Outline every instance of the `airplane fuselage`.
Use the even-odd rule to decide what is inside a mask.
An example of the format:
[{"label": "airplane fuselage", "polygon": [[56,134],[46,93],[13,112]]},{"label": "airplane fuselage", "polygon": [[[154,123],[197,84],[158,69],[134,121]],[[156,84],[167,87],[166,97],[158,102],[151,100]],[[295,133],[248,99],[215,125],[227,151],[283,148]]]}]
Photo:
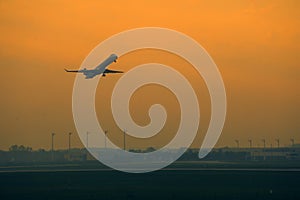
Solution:
[{"label": "airplane fuselage", "polygon": [[99,65],[93,70],[91,71],[95,71],[93,72],[100,74],[104,73],[105,70],[107,66],[114,62],[116,62],[116,61],[118,57],[116,54],[112,54]]}]

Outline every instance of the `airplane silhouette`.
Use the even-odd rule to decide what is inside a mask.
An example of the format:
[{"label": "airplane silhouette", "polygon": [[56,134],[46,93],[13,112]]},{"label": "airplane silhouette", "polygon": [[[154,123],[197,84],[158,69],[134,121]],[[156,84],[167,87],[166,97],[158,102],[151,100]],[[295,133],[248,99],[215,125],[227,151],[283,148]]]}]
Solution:
[{"label": "airplane silhouette", "polygon": [[88,70],[88,69],[85,68],[81,70],[69,70],[65,69],[66,72],[82,73],[84,74],[86,79],[90,79],[96,76],[97,75],[102,74],[103,78],[104,77],[109,73],[123,73],[122,71],[118,71],[107,69],[106,69],[111,63],[116,62],[116,61],[118,57],[116,54],[111,54],[111,55],[96,67],[93,69]]}]

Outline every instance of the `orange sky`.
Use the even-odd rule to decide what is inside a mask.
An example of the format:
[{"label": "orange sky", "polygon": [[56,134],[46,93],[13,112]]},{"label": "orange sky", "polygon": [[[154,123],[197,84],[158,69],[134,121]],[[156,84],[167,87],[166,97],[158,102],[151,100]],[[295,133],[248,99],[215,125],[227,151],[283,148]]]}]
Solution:
[{"label": "orange sky", "polygon": [[[75,132],[71,107],[72,88],[75,76],[64,73],[63,67],[77,68],[90,51],[100,42],[112,35],[128,29],[149,26],[156,26],[170,28],[184,33],[194,38],[209,52],[218,66],[223,77],[228,97],[228,111],[225,127],[217,146],[234,146],[234,139],[240,139],[241,146],[246,146],[248,138],[252,138],[255,146],[265,137],[268,144],[273,143],[275,138],[280,138],[283,145],[287,145],[291,136],[300,143],[300,92],[299,87],[300,69],[299,65],[300,39],[300,1],[188,1],[138,1],[0,1],[0,64],[1,68],[0,89],[1,94],[0,105],[0,149],[6,149],[13,144],[23,144],[37,148],[41,147],[48,149],[50,145],[50,132],[56,132],[56,147],[63,148],[67,146],[67,131]],[[75,146],[80,146],[80,140],[74,134],[73,138]],[[198,139],[193,145],[202,143]],[[119,63],[113,67],[122,68]]]}]

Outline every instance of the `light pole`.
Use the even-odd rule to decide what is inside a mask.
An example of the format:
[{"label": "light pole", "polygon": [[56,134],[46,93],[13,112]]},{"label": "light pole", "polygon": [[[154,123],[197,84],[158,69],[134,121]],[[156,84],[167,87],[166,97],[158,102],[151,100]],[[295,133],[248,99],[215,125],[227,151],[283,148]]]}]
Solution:
[{"label": "light pole", "polygon": [[277,142],[277,146],[279,149],[280,145],[280,140],[279,139],[275,139],[275,141]]},{"label": "light pole", "polygon": [[52,162],[54,159],[54,139],[55,133],[52,133],[51,136],[51,152]]},{"label": "light pole", "polygon": [[294,146],[294,139],[292,138],[290,139],[292,147]]},{"label": "light pole", "polygon": [[89,148],[89,132],[86,133],[86,138],[87,148]]},{"label": "light pole", "polygon": [[71,138],[72,132],[69,132],[68,134],[69,148],[69,153],[71,149]]},{"label": "light pole", "polygon": [[107,135],[108,131],[106,129],[105,131],[105,150],[107,147]]},{"label": "light pole", "polygon": [[266,143],[265,139],[262,139],[263,145],[265,150],[266,144]]},{"label": "light pole", "polygon": [[124,139],[123,140],[124,144],[123,145],[125,151],[126,149],[126,130],[124,130],[124,132],[122,133],[124,133],[123,137]]},{"label": "light pole", "polygon": [[54,149],[54,139],[55,133],[52,133],[51,136],[52,136],[51,139],[51,150],[53,153]]},{"label": "light pole", "polygon": [[239,140],[235,140],[236,144],[237,144],[237,148],[239,148]]},{"label": "light pole", "polygon": [[252,148],[252,140],[250,139],[248,140],[249,144],[249,147]]}]

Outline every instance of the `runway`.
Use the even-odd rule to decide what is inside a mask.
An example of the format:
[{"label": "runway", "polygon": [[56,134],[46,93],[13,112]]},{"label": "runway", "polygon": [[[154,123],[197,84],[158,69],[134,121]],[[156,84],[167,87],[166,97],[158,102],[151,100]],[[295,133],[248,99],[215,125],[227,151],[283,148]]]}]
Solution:
[{"label": "runway", "polygon": [[[79,165],[73,165],[69,164],[71,165],[47,165],[25,166],[10,166],[0,167],[0,173],[24,173],[29,172],[27,173],[42,172],[98,172],[113,171],[117,171],[117,170],[107,167],[103,166],[99,167],[93,167],[85,168]],[[265,172],[300,172],[300,168],[235,168],[213,167],[182,167],[170,166],[172,167],[167,167],[156,171],[234,171]]]},{"label": "runway", "polygon": [[66,169],[31,169],[3,170],[2,167],[0,175],[0,199],[64,199],[80,200],[93,199],[175,199],[258,199],[300,199],[300,173],[299,169],[253,169],[247,168],[241,169],[223,168],[225,169],[181,168],[166,168],[155,172],[135,174],[121,172],[107,168],[95,169],[96,168]]}]

